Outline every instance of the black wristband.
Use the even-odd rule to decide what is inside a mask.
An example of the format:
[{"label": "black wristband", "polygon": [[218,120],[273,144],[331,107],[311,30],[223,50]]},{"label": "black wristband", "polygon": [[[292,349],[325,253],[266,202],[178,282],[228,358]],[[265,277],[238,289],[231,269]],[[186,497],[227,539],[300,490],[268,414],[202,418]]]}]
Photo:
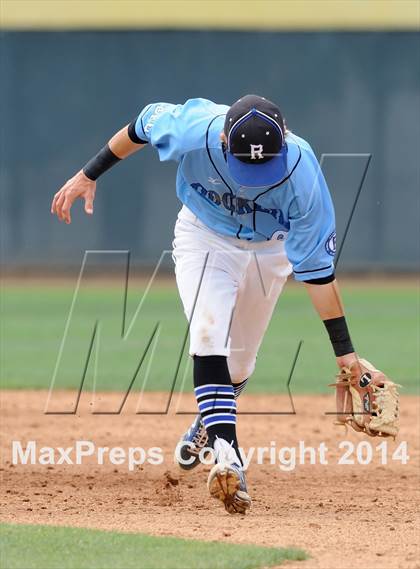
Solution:
[{"label": "black wristband", "polygon": [[94,181],[98,179],[100,175],[101,175],[121,160],[121,159],[114,154],[111,150],[108,144],[100,150],[97,155],[87,162],[83,169],[84,174],[90,179]]},{"label": "black wristband", "polygon": [[337,318],[329,319],[323,321],[329,335],[336,357],[342,356],[354,352],[354,350],[349,333],[346,321],[344,316],[342,316]]}]

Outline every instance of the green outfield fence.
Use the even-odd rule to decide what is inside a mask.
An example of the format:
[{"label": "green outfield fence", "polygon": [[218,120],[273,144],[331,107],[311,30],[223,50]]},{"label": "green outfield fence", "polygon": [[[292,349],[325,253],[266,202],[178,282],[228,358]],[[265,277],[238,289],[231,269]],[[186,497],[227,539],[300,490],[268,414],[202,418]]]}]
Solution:
[{"label": "green outfield fence", "polygon": [[1,216],[0,220],[2,263],[7,270],[41,266],[56,270],[80,265],[85,250],[131,250],[134,265],[154,265],[163,250],[171,248],[173,226],[179,205],[175,193],[175,163],[160,164],[153,150],[149,148],[121,164],[100,180],[94,218],[87,218],[78,205],[72,226],[63,226],[48,213],[52,194],[118,129],[132,119],[147,104],[154,101],[182,102],[191,97],[205,97],[227,105],[245,93],[259,93],[278,102],[291,129],[311,142],[317,155],[328,154],[323,167],[336,205],[339,242],[355,197],[365,159],[362,155],[373,154],[370,166],[340,262],[342,270],[363,270],[415,271],[419,264],[420,49],[418,31],[361,31],[161,30],[32,30],[4,29],[1,36]]}]

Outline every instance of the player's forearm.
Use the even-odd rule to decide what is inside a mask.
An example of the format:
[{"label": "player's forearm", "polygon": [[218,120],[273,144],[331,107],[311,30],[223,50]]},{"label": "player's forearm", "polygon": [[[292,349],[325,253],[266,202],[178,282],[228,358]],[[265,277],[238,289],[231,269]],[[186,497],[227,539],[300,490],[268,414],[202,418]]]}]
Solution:
[{"label": "player's forearm", "polygon": [[322,285],[305,282],[304,284],[314,306],[322,320],[325,320],[340,317],[344,315],[344,310],[340,295],[337,281],[333,280],[332,282]]},{"label": "player's forearm", "polygon": [[135,142],[130,138],[129,133],[129,124],[115,134],[110,140],[108,144],[110,149],[118,158],[123,159],[144,147],[147,143]]},{"label": "player's forearm", "polygon": [[132,125],[127,125],[115,134],[110,140],[83,168],[83,172],[90,180],[96,180],[104,173],[120,161],[125,158],[144,147],[145,143],[136,137],[135,132],[133,135]]},{"label": "player's forearm", "polygon": [[329,283],[320,285],[316,284],[304,283],[310,297],[314,306],[322,320],[327,330],[339,367],[347,366],[351,364],[356,357],[344,315],[344,310],[339,291],[338,282],[335,280]]}]

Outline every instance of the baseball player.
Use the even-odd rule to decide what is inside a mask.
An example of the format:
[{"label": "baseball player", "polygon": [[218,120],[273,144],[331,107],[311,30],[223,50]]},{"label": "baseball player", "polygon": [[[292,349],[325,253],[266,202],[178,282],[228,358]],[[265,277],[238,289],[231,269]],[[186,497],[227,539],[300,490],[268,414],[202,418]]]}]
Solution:
[{"label": "baseball player", "polygon": [[194,388],[199,414],[178,445],[177,458],[182,468],[194,468],[199,462],[199,453],[206,445],[214,449],[215,463],[207,479],[210,495],[222,502],[229,513],[244,513],[251,505],[236,435],[236,401],[254,370],[257,354],[278,298],[290,273],[304,284],[330,338],[340,372],[337,384],[339,419],[369,434],[396,435],[397,398],[394,384],[364,360],[358,360],[348,330],[334,272],[335,236],[334,209],[324,176],[309,143],[288,130],[277,105],[263,97],[248,94],[229,107],[200,98],[188,100],[185,104],[154,103],[146,106],[134,120],[113,136],[107,145],[54,195],[51,211],[67,224],[71,222],[71,207],[76,198],[84,198],[86,214],[92,214],[97,179],[112,166],[149,143],[157,149],[161,161],[174,160],[179,163],[176,181],[177,194],[183,205],[178,215],[173,246],[176,279],[190,331],[189,353],[193,359]]}]

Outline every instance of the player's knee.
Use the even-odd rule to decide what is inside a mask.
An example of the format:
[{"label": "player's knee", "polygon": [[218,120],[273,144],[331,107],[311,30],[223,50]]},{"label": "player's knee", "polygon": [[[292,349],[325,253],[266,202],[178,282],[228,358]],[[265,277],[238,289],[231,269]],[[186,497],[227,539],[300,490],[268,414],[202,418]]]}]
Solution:
[{"label": "player's knee", "polygon": [[250,377],[254,371],[256,359],[250,360],[240,360],[233,358],[228,358],[228,365],[232,383],[239,383]]},{"label": "player's knee", "polygon": [[228,356],[230,350],[228,345],[226,345],[226,332],[217,325],[213,318],[207,317],[202,323],[201,321],[197,324],[193,321],[190,327],[190,354],[194,354],[200,356],[208,356],[217,355]]},{"label": "player's knee", "polygon": [[229,353],[228,347],[224,345],[224,343],[221,338],[213,335],[204,329],[201,333],[190,338],[190,355],[205,356],[223,356],[227,357]]}]

